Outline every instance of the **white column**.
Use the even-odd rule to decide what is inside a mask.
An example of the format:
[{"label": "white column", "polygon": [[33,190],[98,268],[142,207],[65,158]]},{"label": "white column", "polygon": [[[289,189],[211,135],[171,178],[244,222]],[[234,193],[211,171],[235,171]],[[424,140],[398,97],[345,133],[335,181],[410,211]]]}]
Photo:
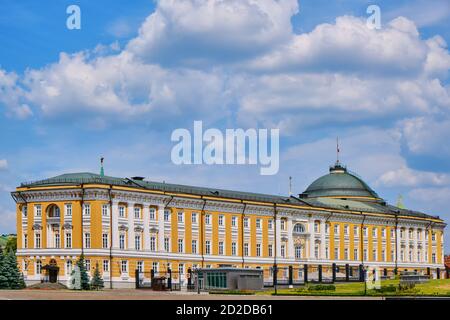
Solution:
[{"label": "white column", "polygon": [[276,219],[276,242],[277,258],[280,258],[281,256],[281,220],[278,216]]},{"label": "white column", "polygon": [[113,202],[111,211],[112,217],[112,228],[111,226],[112,234],[112,247],[115,248],[119,248],[119,236],[118,221],[119,211],[118,206],[118,202]]},{"label": "white column", "polygon": [[143,217],[144,229],[143,233],[144,239],[143,244],[144,242],[144,250],[149,250],[150,248],[150,236],[149,231],[150,225],[149,227],[150,215],[150,209],[148,205],[144,205],[143,208]]},{"label": "white column", "polygon": [[[396,250],[394,246],[394,251],[396,255],[397,262],[401,262],[401,248],[400,231],[401,227],[399,226],[397,226],[396,233]],[[395,263],[395,258],[394,261]]]},{"label": "white column", "polygon": [[321,259],[325,259],[326,257],[325,250],[326,242],[325,225],[325,220],[321,220],[320,227],[321,245],[320,251],[320,255]]},{"label": "white column", "polygon": [[134,207],[135,203],[130,203],[130,201],[127,205],[128,215],[128,249],[133,250],[135,249],[134,236],[135,238],[134,225]]},{"label": "white column", "polygon": [[162,205],[158,206],[158,251],[162,252],[163,250],[164,252],[164,207],[165,206]]},{"label": "white column", "polygon": [[416,228],[414,228],[413,236],[414,238],[414,242],[413,257],[415,257],[415,261],[418,262],[420,261],[420,255],[418,253],[418,239],[417,241],[418,233],[418,229]]},{"label": "white column", "polygon": [[315,240],[314,223],[314,219],[313,219],[309,221],[309,229],[310,233],[309,246],[309,259],[315,259],[314,252]]},{"label": "white column", "polygon": [[294,248],[293,237],[292,233],[293,229],[292,224],[292,217],[288,217],[287,220],[287,228],[288,236],[287,253],[287,257],[289,258],[293,258],[295,257]]}]

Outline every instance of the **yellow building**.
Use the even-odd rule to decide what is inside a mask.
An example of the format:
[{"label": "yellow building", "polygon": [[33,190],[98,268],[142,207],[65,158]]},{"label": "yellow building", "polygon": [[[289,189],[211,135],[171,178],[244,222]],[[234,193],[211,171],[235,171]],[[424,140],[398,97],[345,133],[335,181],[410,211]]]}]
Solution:
[{"label": "yellow building", "polygon": [[[332,264],[353,269],[362,266],[380,267],[385,275],[392,275],[394,271],[412,270],[438,277],[444,272],[443,239],[444,221],[437,217],[389,205],[382,199],[362,180],[337,163],[328,174],[316,180],[301,195],[287,197],[144,181],[141,177],[117,178],[89,173],[64,174],[53,178],[20,185],[12,195],[17,204],[17,252],[19,263],[28,284],[42,280],[44,266],[58,267],[52,277],[64,283],[80,255],[84,254],[88,270],[92,274],[97,263],[104,279],[106,287],[133,287],[136,268],[148,272],[152,269],[160,273],[170,267],[178,272],[175,281],[185,284],[188,269],[225,266],[263,268],[266,283],[272,281],[272,267],[276,264],[282,271],[291,266],[296,270],[292,278],[301,278],[304,264],[314,268],[321,266],[325,275],[330,272]],[[284,271],[278,278],[286,277]]]}]

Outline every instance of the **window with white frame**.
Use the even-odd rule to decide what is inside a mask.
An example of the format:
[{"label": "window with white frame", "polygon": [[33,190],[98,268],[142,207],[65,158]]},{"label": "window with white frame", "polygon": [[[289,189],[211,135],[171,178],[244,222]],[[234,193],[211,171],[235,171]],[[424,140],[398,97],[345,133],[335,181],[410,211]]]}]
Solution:
[{"label": "window with white frame", "polygon": [[109,216],[109,208],[108,204],[103,204],[102,207],[102,216],[106,217]]},{"label": "window with white frame", "polygon": [[183,279],[184,275],[185,270],[184,265],[183,263],[179,263],[178,266],[178,273],[181,279],[182,277]]},{"label": "window with white frame", "polygon": [[432,263],[436,263],[436,253],[432,253]]},{"label": "window with white frame", "polygon": [[395,229],[390,229],[390,238],[394,239],[395,237]]},{"label": "window with white frame", "polygon": [[119,248],[122,250],[126,249],[125,248],[125,233],[124,235],[123,233],[119,235]]},{"label": "window with white frame", "polygon": [[27,205],[23,205],[22,208],[22,213],[23,217],[25,217],[26,219],[28,212],[27,208],[28,209]]},{"label": "window with white frame", "polygon": [[349,260],[349,253],[348,248],[345,248],[344,251],[344,260]]},{"label": "window with white frame", "polygon": [[286,223],[285,219],[281,219],[280,222],[280,226],[281,230],[284,230],[282,231],[286,230]]},{"label": "window with white frame", "polygon": [[197,254],[197,239],[196,241],[195,239],[191,241],[191,250],[193,254]]},{"label": "window with white frame", "polygon": [[284,243],[283,245],[282,243],[281,248],[281,257],[285,257],[286,254],[285,249],[286,248]]},{"label": "window with white frame", "polygon": [[155,271],[153,272],[158,272],[159,263],[157,262],[153,262],[152,265],[152,269]]},{"label": "window with white frame", "polygon": [[256,256],[259,257],[261,256],[261,244],[257,243],[259,244],[256,244]]},{"label": "window with white frame", "polygon": [[432,236],[432,241],[436,241],[436,235],[433,231]]},{"label": "window with white frame", "polygon": [[184,213],[183,211],[179,211],[177,215],[178,219],[178,223],[183,223],[184,221]]},{"label": "window with white frame", "polygon": [[108,235],[107,233],[103,233],[102,236],[102,248],[105,249],[109,247]]},{"label": "window with white frame", "polygon": [[86,258],[85,263],[86,272],[89,274],[91,270],[91,260],[87,259]]},{"label": "window with white frame", "polygon": [[205,253],[206,255],[210,255],[211,253],[211,242],[210,240],[206,240],[205,243]]},{"label": "window with white frame", "polygon": [[231,245],[231,255],[235,256],[236,254],[237,256],[237,250],[236,252],[237,247],[236,246],[236,242],[232,242]]},{"label": "window with white frame", "polygon": [[385,238],[386,236],[386,229],[384,228],[381,229],[381,234],[382,238]]},{"label": "window with white frame", "polygon": [[149,218],[151,221],[155,221],[156,219],[156,209],[154,208],[150,208],[149,211]]},{"label": "window with white frame", "polygon": [[135,235],[135,250],[141,250],[141,235],[137,234],[139,235]]},{"label": "window with white frame", "polygon": [[90,233],[86,232],[85,234],[84,232],[84,247],[86,248],[90,248],[91,246],[91,240]]},{"label": "window with white frame", "polygon": [[183,253],[184,251],[184,240],[182,239],[178,239],[178,253]]},{"label": "window with white frame", "polygon": [[223,215],[219,215],[218,218],[218,225],[220,226],[224,226],[224,217]]},{"label": "window with white frame", "polygon": [[260,230],[261,228],[261,219],[256,219],[256,229]]},{"label": "window with white frame", "polygon": [[156,251],[156,237],[152,236],[150,238],[150,250],[152,251]]},{"label": "window with white frame", "polygon": [[28,236],[25,232],[23,235],[23,248],[26,248],[24,249],[28,248]]},{"label": "window with white frame", "polygon": [[244,256],[249,256],[249,245],[248,243],[244,243]]},{"label": "window with white frame", "polygon": [[206,214],[205,217],[205,223],[206,225],[210,225],[211,223],[211,216],[210,214]]},{"label": "window with white frame", "polygon": [[249,218],[247,217],[246,216],[243,220],[243,222],[244,228],[248,228],[249,226]]},{"label": "window with white frame", "polygon": [[84,204],[83,209],[84,207],[83,214],[85,216],[90,216],[91,212],[91,208],[90,204]]},{"label": "window with white frame", "polygon": [[408,232],[408,237],[409,239],[413,239],[413,229],[409,229]]},{"label": "window with white frame", "polygon": [[273,221],[274,220],[270,219],[268,221],[268,229],[271,230],[273,229]]},{"label": "window with white frame", "polygon": [[191,215],[191,220],[192,224],[197,224],[197,213],[193,212]]},{"label": "window with white frame", "polygon": [[136,219],[140,219],[141,217],[141,208],[139,207],[134,207],[134,218]]},{"label": "window with white frame", "polygon": [[377,255],[377,251],[378,250],[374,249],[372,251],[372,259],[373,261],[377,261],[378,259]]},{"label": "window with white frame", "polygon": [[317,233],[319,232],[319,223],[320,222],[316,221],[314,223],[314,232]]},{"label": "window with white frame", "polygon": [[367,227],[363,227],[363,234],[366,238],[368,235],[368,228]]},{"label": "window with white frame", "polygon": [[109,260],[103,260],[103,272],[109,272]]},{"label": "window with white frame", "polygon": [[411,250],[409,250],[408,255],[409,261],[412,262],[413,260],[413,251]]},{"label": "window with white frame", "polygon": [[273,257],[273,246],[274,245],[270,244],[268,246],[268,255],[269,257]]},{"label": "window with white frame", "polygon": [[37,260],[36,263],[36,274],[40,275],[42,270],[42,264],[41,260]]},{"label": "window with white frame", "polygon": [[329,234],[330,225],[331,224],[327,223],[325,225],[325,233],[328,234]]},{"label": "window with white frame", "polygon": [[334,258],[335,260],[339,260],[339,249],[335,247],[334,250]]},{"label": "window with white frame", "polygon": [[315,244],[314,251],[314,255],[316,259],[319,259],[319,249],[320,251],[319,246],[318,244]]},{"label": "window with white frame", "polygon": [[359,257],[358,250],[356,247],[353,251],[353,260],[359,260]]},{"label": "window with white frame", "polygon": [[128,273],[128,261],[126,260],[122,260],[121,263],[121,273]]},{"label": "window with white frame", "polygon": [[65,235],[65,247],[68,248],[72,248],[72,236],[71,232],[66,232]]},{"label": "window with white frame", "polygon": [[35,207],[35,216],[37,217],[41,217],[42,215],[42,206],[40,204],[36,204]]},{"label": "window with white frame", "polygon": [[339,234],[339,225],[338,224],[334,224],[334,234],[337,235]]},{"label": "window with white frame", "polygon": [[391,252],[390,257],[390,261],[393,261],[395,257],[395,255],[394,250],[391,250],[390,254]]},{"label": "window with white frame", "polygon": [[41,248],[41,234],[39,233],[35,233],[35,248]]},{"label": "window with white frame", "polygon": [[358,236],[358,230],[359,230],[358,226],[354,225],[353,228],[353,232],[354,236]]},{"label": "window with white frame", "polygon": [[232,227],[236,227],[237,225],[237,217],[236,216],[232,216],[232,218],[231,223]]},{"label": "window with white frame", "polygon": [[305,228],[303,224],[299,223],[298,223],[294,225],[294,233],[303,233],[305,232]]},{"label": "window with white frame", "polygon": [[224,243],[223,241],[219,241],[218,246],[218,253],[219,255],[223,255],[224,253]]},{"label": "window with white frame", "polygon": [[125,213],[126,209],[125,211],[125,206],[119,206],[119,217],[123,218],[125,217]]},{"label": "window with white frame", "polygon": [[372,230],[372,237],[376,238],[378,234],[377,232],[377,228],[375,227],[373,227]]},{"label": "window with white frame", "polygon": [[382,261],[386,261],[386,256],[384,248],[381,253],[381,257]]},{"label": "window with white frame", "polygon": [[325,248],[325,258],[328,259],[329,259],[330,253],[329,247],[327,245]]},{"label": "window with white frame", "polygon": [[72,261],[71,260],[67,260],[66,263],[65,268],[66,266],[66,274],[69,275],[72,273],[73,265]]},{"label": "window with white frame", "polygon": [[60,235],[59,233],[55,233],[54,236],[54,247],[56,248],[60,248]]},{"label": "window with white frame", "polygon": [[170,238],[166,237],[164,239],[164,249],[166,252],[170,252]]},{"label": "window with white frame", "polygon": [[144,270],[144,262],[142,261],[137,261],[137,265],[136,267],[138,268],[135,268],[139,271],[138,272],[142,273]]},{"label": "window with white frame", "polygon": [[65,216],[72,216],[72,204],[65,204]]},{"label": "window with white frame", "polygon": [[165,211],[164,209],[164,221],[168,222],[169,220],[170,222],[170,210],[166,209]]},{"label": "window with white frame", "polygon": [[368,259],[368,253],[366,248],[364,248],[363,251],[363,260],[367,261]]},{"label": "window with white frame", "polygon": [[348,225],[344,225],[344,234],[346,237],[349,233],[349,226]]},{"label": "window with white frame", "polygon": [[295,257],[297,259],[302,259],[302,247],[300,245],[296,245],[294,249]]}]

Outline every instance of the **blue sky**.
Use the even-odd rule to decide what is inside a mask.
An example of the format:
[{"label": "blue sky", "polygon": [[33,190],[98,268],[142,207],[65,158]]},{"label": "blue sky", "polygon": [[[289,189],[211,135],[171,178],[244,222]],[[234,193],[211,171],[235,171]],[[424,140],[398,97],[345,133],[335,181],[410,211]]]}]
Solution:
[{"label": "blue sky", "polygon": [[[407,207],[439,215],[449,222],[450,176],[450,148],[446,140],[450,133],[450,55],[447,45],[450,41],[450,3],[445,0],[423,1],[298,1],[292,0],[230,1],[209,7],[201,1],[89,1],[23,1],[3,0],[0,7],[0,232],[15,232],[14,204],[9,194],[20,182],[44,178],[67,172],[86,171],[99,172],[99,157],[104,155],[106,174],[118,176],[142,176],[154,180],[287,195],[289,175],[293,177],[294,192],[300,193],[335,161],[335,138],[340,136],[342,161],[353,171],[359,174],[383,197],[393,204],[401,193]],[[260,176],[258,166],[175,166],[170,159],[172,131],[177,128],[192,128],[194,120],[203,120],[205,127],[226,128],[279,128],[281,137],[280,172],[273,176]],[[75,3],[81,7],[81,30],[67,30],[66,7]],[[366,8],[372,4],[380,6],[382,29],[370,30],[366,25]],[[450,237],[446,234],[446,248],[449,252]]]}]

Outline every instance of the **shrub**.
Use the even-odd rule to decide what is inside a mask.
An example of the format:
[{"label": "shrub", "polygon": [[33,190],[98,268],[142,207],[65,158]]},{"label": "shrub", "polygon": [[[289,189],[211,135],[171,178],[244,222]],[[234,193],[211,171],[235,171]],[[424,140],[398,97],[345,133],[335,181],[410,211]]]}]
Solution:
[{"label": "shrub", "polygon": [[335,285],[329,284],[331,285],[318,284],[320,285],[312,285],[308,287],[308,291],[335,291],[336,289]]},{"label": "shrub", "polygon": [[407,291],[411,290],[415,288],[415,283],[411,282],[404,282],[402,283],[403,282],[399,283],[398,287],[398,291],[402,292],[403,291]]}]

